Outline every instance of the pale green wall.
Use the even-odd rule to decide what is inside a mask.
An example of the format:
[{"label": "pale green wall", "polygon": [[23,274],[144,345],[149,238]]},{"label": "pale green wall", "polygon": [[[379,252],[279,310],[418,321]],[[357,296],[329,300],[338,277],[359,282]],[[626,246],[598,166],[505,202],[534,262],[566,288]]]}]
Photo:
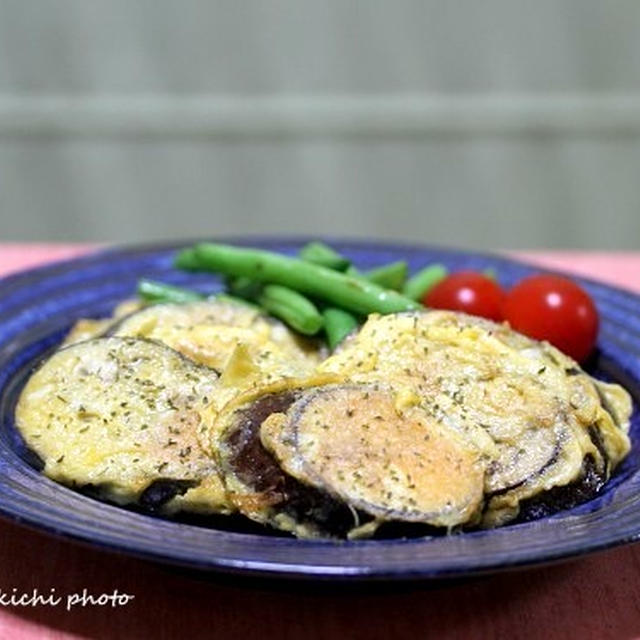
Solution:
[{"label": "pale green wall", "polygon": [[521,1],[244,0],[212,1],[0,0],[0,240],[91,240],[128,241],[245,233],[278,233],[374,236],[481,247],[569,247],[640,248],[640,2],[587,0]]}]

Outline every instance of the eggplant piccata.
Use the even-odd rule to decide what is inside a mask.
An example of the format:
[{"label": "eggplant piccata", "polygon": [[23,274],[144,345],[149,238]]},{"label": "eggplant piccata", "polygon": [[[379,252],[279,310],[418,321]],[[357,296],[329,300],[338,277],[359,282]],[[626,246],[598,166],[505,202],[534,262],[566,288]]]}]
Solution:
[{"label": "eggplant piccata", "polygon": [[218,376],[214,371],[198,365],[161,343],[133,338],[107,337],[75,343],[56,352],[29,378],[16,407],[16,423],[27,445],[43,462],[45,475],[63,484],[99,495],[116,504],[135,504],[166,513],[185,511],[204,513],[230,512],[231,508],[216,463],[199,445],[197,433],[203,426],[203,411],[216,391]]},{"label": "eggplant piccata", "polygon": [[210,299],[196,303],[151,305],[107,322],[76,327],[75,336],[38,369],[27,383],[16,409],[16,423],[28,446],[44,461],[44,474],[72,487],[98,487],[105,498],[120,504],[138,504],[164,514],[180,510],[216,513],[237,511],[258,522],[301,537],[366,537],[393,523],[437,530],[498,526],[544,515],[594,497],[629,450],[630,397],[620,386],[597,381],[557,349],[514,332],[508,326],[450,311],[414,311],[372,316],[329,357],[314,341],[300,340],[282,324],[241,303]]}]

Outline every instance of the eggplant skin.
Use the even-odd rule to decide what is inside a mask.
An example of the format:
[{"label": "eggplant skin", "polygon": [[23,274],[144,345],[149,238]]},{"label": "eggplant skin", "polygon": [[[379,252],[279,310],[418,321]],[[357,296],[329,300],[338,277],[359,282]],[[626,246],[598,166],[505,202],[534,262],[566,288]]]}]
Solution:
[{"label": "eggplant skin", "polygon": [[574,481],[566,485],[556,486],[520,502],[518,515],[516,519],[517,522],[526,522],[549,516],[561,511],[571,509],[596,497],[602,490],[608,478],[608,474],[603,474],[592,456],[586,456],[583,461],[580,476]]},{"label": "eggplant skin", "polygon": [[103,337],[109,334],[113,326],[119,322],[125,317],[134,313],[140,309],[142,305],[140,301],[132,299],[123,301],[115,308],[111,317],[97,319],[81,318],[76,321],[62,343],[61,348],[80,342],[99,337]]},{"label": "eggplant skin", "polygon": [[232,425],[224,434],[220,449],[226,451],[226,468],[233,472],[237,479],[259,492],[264,492],[267,501],[280,501],[282,497],[282,488],[285,481],[285,475],[275,462],[274,458],[261,444],[259,430],[262,423],[270,414],[284,412],[295,400],[298,394],[294,391],[284,391],[280,393],[266,395],[235,412]]},{"label": "eggplant skin", "polygon": [[221,469],[228,493],[236,508],[250,519],[305,538],[328,537],[344,538],[354,526],[354,510],[323,491],[298,481],[283,470],[274,457],[262,444],[260,430],[262,423],[271,415],[285,411],[300,395],[300,390],[286,390],[279,392],[266,394],[235,409],[227,419],[218,450]]},{"label": "eggplant skin", "polygon": [[16,409],[16,425],[27,445],[44,463],[44,474],[66,485],[93,493],[117,504],[137,504],[167,514],[182,510],[203,513],[227,512],[231,510],[215,461],[202,450],[198,443],[197,430],[206,428],[203,418],[204,410],[218,385],[216,372],[197,365],[167,346],[152,341],[129,338],[109,337],[77,343],[56,352],[31,376],[21,394]]},{"label": "eggplant skin", "polygon": [[548,516],[563,510],[571,509],[596,497],[602,490],[610,477],[611,469],[611,461],[598,424],[593,424],[588,429],[589,435],[600,457],[589,454],[584,457],[578,477],[567,485],[555,486],[532,497],[521,501],[517,518],[517,522],[525,522]]},{"label": "eggplant skin", "polygon": [[199,482],[195,480],[158,479],[153,481],[142,493],[137,502],[143,507],[151,511],[160,510],[168,503],[178,495],[183,495],[190,489],[198,486]]}]

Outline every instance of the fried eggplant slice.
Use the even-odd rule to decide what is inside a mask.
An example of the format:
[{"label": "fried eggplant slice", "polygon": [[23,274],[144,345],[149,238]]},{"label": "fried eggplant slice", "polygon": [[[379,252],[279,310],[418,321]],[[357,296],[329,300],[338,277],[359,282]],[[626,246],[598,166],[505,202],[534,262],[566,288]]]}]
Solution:
[{"label": "fried eggplant slice", "polygon": [[58,482],[97,494],[117,504],[137,504],[169,514],[181,510],[203,513],[228,512],[230,506],[214,460],[200,448],[196,432],[203,427],[204,409],[216,392],[217,375],[214,371],[197,365],[166,346],[152,341],[129,338],[110,337],[96,339],[72,345],[56,352],[29,379],[19,399],[16,410],[16,424],[26,443],[45,462],[44,473]]},{"label": "fried eggplant slice", "polygon": [[383,521],[427,524],[436,527],[451,527],[478,519],[482,504],[484,467],[474,447],[470,446],[454,431],[437,423],[417,407],[398,414],[394,394],[374,387],[326,384],[318,387],[294,388],[259,393],[226,409],[220,416],[218,455],[229,496],[239,511],[254,520],[303,537],[364,537],[372,535]]},{"label": "fried eggplant slice", "polygon": [[86,341],[99,336],[108,330],[113,322],[112,318],[98,319],[82,318],[76,321],[62,343],[61,348],[80,342]]},{"label": "fried eggplant slice", "polygon": [[484,519],[486,526],[498,526],[518,516],[520,503],[554,487],[572,484],[575,488],[586,477],[584,461],[591,459],[590,473],[605,482],[610,472],[629,450],[628,430],[630,407],[626,392],[617,386],[605,391],[621,414],[614,419],[601,402],[602,386],[580,370],[577,364],[546,343],[537,342],[513,331],[507,326],[459,313],[443,311],[423,311],[382,316],[372,315],[352,341],[319,366],[319,371],[342,376],[344,381],[362,384],[376,382],[391,385],[407,406],[419,406],[458,432],[477,447],[487,465],[485,491],[489,500]]},{"label": "fried eggplant slice", "polygon": [[82,318],[76,321],[61,345],[61,348],[80,342],[99,337],[108,332],[120,319],[137,311],[141,308],[141,303],[137,300],[126,300],[118,305],[113,312],[112,317],[107,318],[95,319]]},{"label": "fried eggplant slice", "polygon": [[[228,402],[250,389],[292,378],[304,377],[310,374],[318,364],[321,354],[317,342],[307,339],[299,339],[284,324],[263,314],[256,307],[225,299],[212,299],[184,304],[163,304],[147,307],[121,320],[111,331],[112,335],[141,337],[160,341],[198,363],[214,368],[221,373],[218,391],[212,399],[211,413],[215,416]],[[202,447],[207,448],[213,436],[206,429],[198,434]]]},{"label": "fried eggplant slice", "polygon": [[160,341],[199,363],[220,371],[225,369],[238,345],[242,345],[259,374],[260,381],[265,384],[284,376],[299,376],[309,374],[319,362],[320,354],[317,341],[300,339],[280,322],[261,313],[255,307],[227,300],[212,299],[183,304],[164,304],[149,306],[123,319],[109,331],[111,335],[141,337]]},{"label": "fried eggplant slice", "polygon": [[261,432],[262,442],[276,457],[285,471],[303,483],[320,489],[379,521],[414,522],[448,528],[476,521],[482,505],[485,468],[476,449],[456,432],[418,407],[399,411],[392,391],[376,385],[332,385],[306,391],[283,413],[274,413],[263,421]]},{"label": "fried eggplant slice", "polygon": [[239,403],[231,409],[225,410],[218,419],[224,424],[219,430],[221,435],[217,449],[221,468],[229,497],[237,509],[252,520],[305,538],[326,537],[345,537],[349,531],[360,524],[359,516],[354,509],[336,500],[326,492],[301,483],[282,469],[273,455],[262,445],[260,431],[261,425],[269,416],[286,411],[303,392],[299,389],[287,389],[264,394]]}]

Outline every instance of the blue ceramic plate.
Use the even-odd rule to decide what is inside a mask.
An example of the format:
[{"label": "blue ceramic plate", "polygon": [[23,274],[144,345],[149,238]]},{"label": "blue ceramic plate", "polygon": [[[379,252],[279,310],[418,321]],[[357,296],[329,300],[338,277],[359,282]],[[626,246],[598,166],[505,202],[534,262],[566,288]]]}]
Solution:
[{"label": "blue ceramic plate", "polygon": [[[170,265],[175,246],[154,246],[102,252],[91,256],[17,274],[0,282],[0,513],[13,520],[69,538],[117,551],[198,569],[283,577],[339,579],[426,579],[462,576],[557,560],[640,539],[640,414],[635,406],[632,422],[633,451],[599,497],[574,509],[538,521],[446,537],[345,542],[305,541],[261,533],[215,528],[159,519],[99,502],[48,480],[31,466],[12,422],[16,398],[32,367],[59,342],[76,318],[107,316],[114,305],[134,292],[137,279],[144,276],[207,290],[220,287],[211,277],[177,272]],[[593,375],[620,382],[638,399],[640,392],[640,296],[589,281],[580,281],[596,300],[603,319],[598,351],[592,366]],[[531,267],[499,257],[430,248],[381,244],[333,242],[335,246],[362,268],[398,259],[407,259],[412,270],[437,260],[454,269],[494,267],[506,286],[534,271]],[[241,243],[293,254],[302,242],[245,240]]]}]

